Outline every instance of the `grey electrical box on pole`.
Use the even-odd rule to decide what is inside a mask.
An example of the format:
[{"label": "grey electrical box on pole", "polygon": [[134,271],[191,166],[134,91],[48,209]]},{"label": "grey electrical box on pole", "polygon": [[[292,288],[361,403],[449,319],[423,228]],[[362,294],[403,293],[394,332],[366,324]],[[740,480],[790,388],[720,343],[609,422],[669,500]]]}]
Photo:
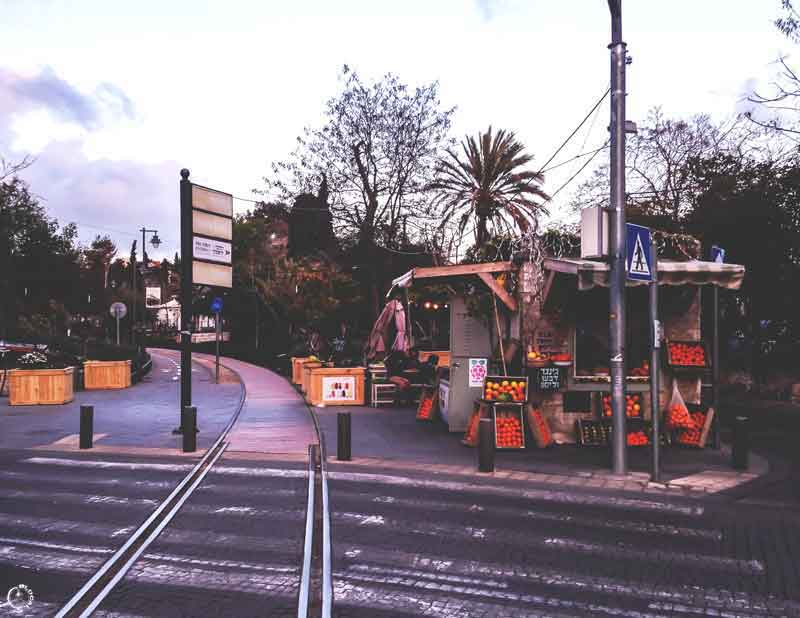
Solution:
[{"label": "grey electrical box on pole", "polygon": [[625,243],[625,99],[626,45],[622,40],[621,15],[621,0],[608,0],[612,23],[611,62],[610,166],[610,214],[609,245],[610,270],[609,345],[610,360],[612,419],[612,469],[615,474],[628,474],[625,394],[626,390],[625,335],[626,330],[625,299],[626,272],[625,263],[626,250]]}]

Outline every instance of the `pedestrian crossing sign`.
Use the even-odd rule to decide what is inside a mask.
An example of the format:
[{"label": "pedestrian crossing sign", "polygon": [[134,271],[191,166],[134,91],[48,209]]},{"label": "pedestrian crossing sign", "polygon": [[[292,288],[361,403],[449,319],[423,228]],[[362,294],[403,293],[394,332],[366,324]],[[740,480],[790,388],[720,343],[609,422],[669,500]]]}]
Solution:
[{"label": "pedestrian crossing sign", "polygon": [[627,257],[626,262],[628,277],[630,279],[645,281],[653,281],[651,250],[651,233],[649,228],[633,224],[626,224],[627,232],[626,237]]}]

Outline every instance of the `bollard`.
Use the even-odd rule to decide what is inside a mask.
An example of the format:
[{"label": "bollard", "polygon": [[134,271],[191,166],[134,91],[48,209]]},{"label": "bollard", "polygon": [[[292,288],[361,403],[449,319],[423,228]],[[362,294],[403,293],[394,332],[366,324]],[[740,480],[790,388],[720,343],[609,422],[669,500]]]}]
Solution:
[{"label": "bollard", "polygon": [[479,420],[478,460],[478,470],[481,472],[493,472],[495,467],[495,450],[494,427],[493,420],[489,418]]},{"label": "bollard", "polygon": [[341,461],[351,461],[351,412],[339,412],[337,415],[337,459]]},{"label": "bollard", "polygon": [[739,470],[747,470],[749,461],[749,417],[737,416],[734,421],[733,434],[732,457],[733,468]]},{"label": "bollard", "polygon": [[183,439],[183,452],[194,452],[196,449],[196,438],[197,408],[193,406],[186,406],[184,416]]},{"label": "bollard", "polygon": [[80,405],[80,430],[79,449],[91,449],[93,445],[93,406],[89,405]]}]

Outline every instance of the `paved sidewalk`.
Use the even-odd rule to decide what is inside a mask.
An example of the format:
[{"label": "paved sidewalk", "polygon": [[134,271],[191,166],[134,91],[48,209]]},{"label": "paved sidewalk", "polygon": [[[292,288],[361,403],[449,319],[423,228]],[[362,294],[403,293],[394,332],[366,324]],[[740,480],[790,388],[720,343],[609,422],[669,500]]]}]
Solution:
[{"label": "paved sidewalk", "polygon": [[[496,478],[678,495],[704,496],[721,493],[744,487],[768,473],[769,467],[765,459],[751,453],[749,470],[742,472],[732,470],[730,452],[726,449],[715,451],[709,448],[701,450],[678,447],[662,448],[662,483],[650,483],[650,448],[629,448],[629,475],[620,478],[610,472],[610,449],[562,445],[540,450],[529,444],[525,451],[496,451]],[[334,463],[336,455],[336,414],[348,410],[352,415],[352,462],[346,465],[432,473],[486,476],[477,472],[477,451],[460,444],[462,434],[448,432],[442,424],[415,421],[415,410],[408,408],[328,407],[315,409],[328,446],[328,457]]]},{"label": "paved sidewalk", "polygon": [[[0,398],[0,449],[43,448],[62,450],[78,450],[79,410],[81,404],[94,405],[94,451],[122,452],[122,449],[143,451],[147,449],[167,449],[177,452],[181,449],[181,436],[172,435],[172,430],[180,424],[180,367],[174,356],[152,349],[153,368],[143,381],[127,389],[115,390],[77,391],[73,402],[62,405],[40,406],[9,406],[7,397]],[[193,402],[198,408],[198,449],[202,451],[213,443],[240,405],[243,388],[229,371],[220,385],[215,383],[207,363],[195,362],[192,370]]]},{"label": "paved sidewalk", "polygon": [[[235,373],[244,388],[245,394],[244,404],[236,423],[228,437],[227,453],[244,452],[307,455],[309,444],[317,444],[317,439],[312,417],[301,395],[282,377],[271,371],[255,365],[230,358],[221,358],[221,364]],[[213,365],[214,356],[194,353],[193,358]],[[172,352],[177,358],[179,353]]]}]

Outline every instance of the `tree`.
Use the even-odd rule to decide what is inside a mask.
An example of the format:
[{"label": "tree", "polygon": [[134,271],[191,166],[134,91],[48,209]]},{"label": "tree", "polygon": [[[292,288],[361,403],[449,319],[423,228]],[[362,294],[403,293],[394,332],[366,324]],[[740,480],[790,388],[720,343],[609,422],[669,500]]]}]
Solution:
[{"label": "tree", "polygon": [[107,304],[106,292],[109,282],[109,273],[112,262],[117,253],[117,247],[109,237],[97,235],[88,248],[83,250],[83,267],[85,271],[85,291],[91,295],[91,304],[96,304],[99,300]]},{"label": "tree", "polygon": [[[799,160],[777,161],[738,160],[726,154],[692,162],[691,171],[698,190],[696,202],[686,221],[686,229],[703,240],[706,255],[713,243],[726,248],[726,259],[746,266],[747,272],[743,285],[732,299],[744,308],[744,312],[727,311],[726,331],[740,330],[748,334],[752,344],[754,369],[763,368],[763,325],[768,324],[784,324],[796,339],[800,336],[800,301],[796,294],[786,293],[796,288],[800,278],[800,215],[796,206],[800,198],[800,164]],[[747,322],[738,322],[737,315],[743,315]]]},{"label": "tree", "polygon": [[[725,154],[740,160],[749,157],[779,158],[785,153],[785,143],[770,142],[762,132],[738,116],[717,124],[707,115],[697,115],[687,119],[666,118],[660,108],[656,107],[650,111],[646,120],[639,128],[638,133],[627,138],[626,157],[626,189],[629,206],[636,205],[638,213],[658,219],[676,230],[691,208],[698,191],[688,165],[692,160],[709,158]],[[580,185],[572,201],[572,210],[577,211],[587,206],[607,206],[609,201],[609,172],[607,163],[594,171],[590,178]]]},{"label": "tree", "polygon": [[377,314],[381,280],[375,248],[379,245],[397,249],[402,241],[400,231],[403,221],[430,222],[434,221],[424,189],[429,182],[436,159],[446,142],[454,109],[441,109],[438,83],[434,82],[410,89],[391,73],[373,83],[365,82],[345,65],[340,77],[341,91],[327,102],[325,112],[326,120],[322,127],[314,129],[306,128],[302,137],[298,137],[298,147],[287,160],[273,165],[272,176],[264,179],[268,190],[276,192],[280,198],[288,202],[303,193],[313,193],[322,179],[326,179],[334,228],[341,239],[350,240],[357,246],[364,284],[369,290],[374,310]]},{"label": "tree", "polygon": [[456,219],[459,233],[474,219],[477,245],[482,246],[489,237],[488,223],[492,225],[495,235],[507,233],[516,228],[523,233],[527,232],[541,211],[545,212],[543,204],[548,198],[539,186],[544,180],[540,173],[524,169],[534,158],[524,152],[524,146],[516,140],[514,133],[501,130],[494,135],[490,126],[488,131],[475,138],[468,136],[461,144],[463,159],[454,149],[446,149],[446,155],[437,163],[435,180],[428,187],[437,194],[436,203],[441,209],[441,226],[446,226],[451,220]]}]

